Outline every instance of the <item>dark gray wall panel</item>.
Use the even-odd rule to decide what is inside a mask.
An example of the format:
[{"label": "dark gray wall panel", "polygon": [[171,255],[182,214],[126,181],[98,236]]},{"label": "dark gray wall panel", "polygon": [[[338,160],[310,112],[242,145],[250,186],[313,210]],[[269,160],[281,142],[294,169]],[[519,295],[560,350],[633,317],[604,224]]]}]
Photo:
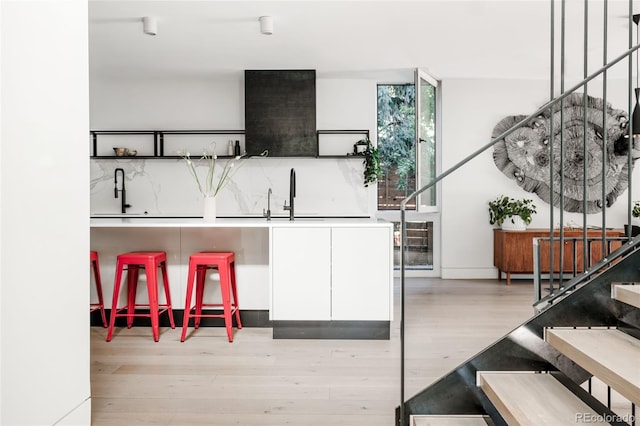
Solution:
[{"label": "dark gray wall panel", "polygon": [[245,70],[245,111],[246,149],[248,154],[256,155],[267,149],[270,157],[305,156],[316,156],[318,152],[316,130],[316,97],[315,70]]}]

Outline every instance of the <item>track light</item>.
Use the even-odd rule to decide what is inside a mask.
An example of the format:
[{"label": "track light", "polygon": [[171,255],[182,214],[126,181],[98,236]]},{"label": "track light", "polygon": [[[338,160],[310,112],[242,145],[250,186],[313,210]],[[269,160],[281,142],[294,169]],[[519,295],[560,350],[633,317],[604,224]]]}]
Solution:
[{"label": "track light", "polygon": [[272,35],[273,33],[273,18],[270,16],[262,16],[259,18],[260,24],[260,30],[261,34],[266,35]]},{"label": "track light", "polygon": [[143,25],[143,29],[144,33],[148,35],[155,36],[157,33],[157,19],[153,17],[143,17],[142,19]]}]

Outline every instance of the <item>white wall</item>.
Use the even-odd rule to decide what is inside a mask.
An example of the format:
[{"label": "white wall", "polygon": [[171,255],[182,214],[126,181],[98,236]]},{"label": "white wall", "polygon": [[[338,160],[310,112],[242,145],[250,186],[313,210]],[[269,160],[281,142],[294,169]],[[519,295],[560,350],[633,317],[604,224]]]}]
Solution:
[{"label": "white wall", "polygon": [[[504,175],[495,165],[492,157],[493,149],[489,149],[478,157],[446,178],[442,185],[442,278],[497,278],[497,271],[493,266],[493,226],[489,224],[488,202],[502,195],[518,198],[532,198],[537,208],[537,213],[530,224],[530,228],[549,228],[550,206],[534,194],[525,191],[513,180]],[[493,129],[500,120],[509,115],[531,115],[549,100],[549,83],[541,81],[494,80],[446,80],[442,84],[443,97],[442,164],[445,171],[478,149],[490,142]],[[622,227],[626,220],[627,192],[620,195],[612,207],[607,210],[607,227]],[[608,88],[607,100],[615,108],[625,110],[627,105],[626,84],[619,82],[612,82]],[[583,218],[581,213],[564,213],[564,225],[576,224],[582,226]],[[600,226],[602,219],[599,213],[587,216],[588,225]],[[601,97],[601,89],[595,82],[589,89],[589,95]],[[554,208],[554,223],[559,226],[559,210]],[[636,196],[640,195],[636,184],[633,188]]]},{"label": "white wall", "polygon": [[0,332],[1,358],[0,423],[10,425],[90,424],[90,400],[88,287],[89,213],[88,170],[86,137],[88,130],[88,21],[87,2],[82,0],[18,1],[3,0],[1,4],[1,74],[0,87],[2,91],[0,165]]},{"label": "white wall", "polygon": [[[239,71],[234,78],[174,78],[163,80],[117,79],[91,77],[91,129],[98,130],[244,130],[244,93],[243,72]],[[267,158],[247,161],[218,198],[218,214],[222,216],[245,215],[260,215],[267,206],[267,190],[272,187],[273,194],[271,206],[273,215],[288,215],[282,208],[289,195],[289,170],[295,167],[297,179],[296,211],[298,215],[370,216],[375,214],[371,200],[375,198],[375,190],[363,186],[362,159]],[[120,213],[120,201],[114,198],[114,169],[121,166],[126,172],[127,199],[133,207],[127,212],[164,216],[197,216],[202,214],[202,198],[183,160],[91,160],[91,213]],[[317,128],[325,130],[368,129],[375,141],[376,82],[371,80],[317,79]],[[109,143],[100,143],[103,139],[99,136],[100,151],[109,156],[113,144],[120,143],[130,148],[136,142],[125,139],[109,139]],[[225,153],[227,139],[244,139],[231,135],[217,138],[220,154]],[[352,135],[340,153],[345,155],[362,135]],[[176,155],[175,150],[185,147],[175,140],[165,154]],[[204,166],[200,171],[205,174]]]}]

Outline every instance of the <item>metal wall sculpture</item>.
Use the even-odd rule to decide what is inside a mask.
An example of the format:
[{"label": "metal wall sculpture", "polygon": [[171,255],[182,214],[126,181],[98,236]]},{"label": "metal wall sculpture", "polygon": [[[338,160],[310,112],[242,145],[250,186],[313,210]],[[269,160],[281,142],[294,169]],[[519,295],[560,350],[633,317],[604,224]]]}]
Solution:
[{"label": "metal wall sculpture", "polygon": [[[609,208],[628,186],[629,171],[627,134],[628,112],[612,108],[608,102],[605,109],[603,100],[587,95],[586,118],[583,94],[577,93],[565,97],[562,114],[559,108],[552,113],[548,110],[494,145],[493,159],[496,165],[505,175],[513,179],[525,190],[536,194],[547,203],[560,207],[560,190],[564,196],[564,210],[568,212],[582,212],[584,204],[583,169],[587,173],[586,213],[595,213],[601,211],[603,206],[603,180],[605,184],[605,206]],[[503,118],[494,128],[492,138],[497,137],[528,116],[520,115]],[[640,155],[640,143],[636,142],[632,148],[632,165]],[[603,153],[603,113],[606,113],[606,149]],[[562,115],[564,120],[564,142],[562,148],[560,141]],[[550,163],[553,162],[553,195],[550,184]],[[586,158],[584,148],[585,120],[586,124]],[[553,153],[549,147],[553,135]],[[561,151],[564,151],[564,161],[561,162]]]}]

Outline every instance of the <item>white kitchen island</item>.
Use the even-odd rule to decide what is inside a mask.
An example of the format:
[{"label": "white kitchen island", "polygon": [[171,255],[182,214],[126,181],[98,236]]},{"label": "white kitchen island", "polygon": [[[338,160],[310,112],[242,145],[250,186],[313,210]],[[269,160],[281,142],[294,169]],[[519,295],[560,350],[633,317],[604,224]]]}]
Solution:
[{"label": "white kitchen island", "polygon": [[[274,338],[329,338],[388,339],[393,310],[393,223],[361,218],[296,218],[295,222],[284,218],[265,219],[252,217],[219,218],[214,222],[206,222],[199,218],[155,218],[130,216],[126,217],[91,217],[91,249],[99,252],[106,308],[110,308],[116,257],[121,252],[143,250],[163,250],[167,252],[171,295],[176,317],[181,319],[185,296],[189,255],[199,251],[234,251],[236,258],[239,302],[244,326],[272,326]],[[209,285],[205,296],[218,300],[219,288]],[[145,301],[146,290],[140,285],[138,298]]]}]

